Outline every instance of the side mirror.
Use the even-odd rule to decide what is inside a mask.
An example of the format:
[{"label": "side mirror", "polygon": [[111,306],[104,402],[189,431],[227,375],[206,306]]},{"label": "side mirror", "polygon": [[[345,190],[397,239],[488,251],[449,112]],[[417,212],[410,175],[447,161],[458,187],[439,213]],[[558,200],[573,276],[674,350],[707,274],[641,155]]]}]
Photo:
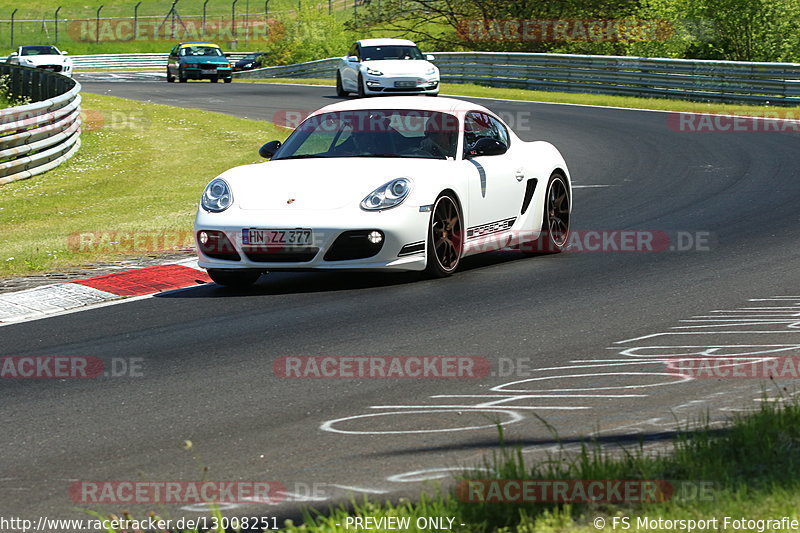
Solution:
[{"label": "side mirror", "polygon": [[347,58],[347,62],[356,63],[358,63],[358,57],[356,56],[348,56]]},{"label": "side mirror", "polygon": [[508,148],[504,143],[492,138],[485,137],[477,140],[472,147],[467,150],[467,157],[470,158],[480,156],[484,156],[501,155],[507,152]]},{"label": "side mirror", "polygon": [[14,52],[12,53],[7,57],[9,58],[13,57],[17,57],[18,56],[18,52]]},{"label": "side mirror", "polygon": [[259,150],[259,155],[265,159],[269,159],[274,156],[274,155],[283,144],[279,141],[275,140],[265,143]]},{"label": "side mirror", "polygon": [[427,61],[434,61],[436,56],[429,54],[425,56],[425,57]]},{"label": "side mirror", "polygon": [[61,54],[64,55],[68,55],[68,52],[66,51],[61,51]]}]

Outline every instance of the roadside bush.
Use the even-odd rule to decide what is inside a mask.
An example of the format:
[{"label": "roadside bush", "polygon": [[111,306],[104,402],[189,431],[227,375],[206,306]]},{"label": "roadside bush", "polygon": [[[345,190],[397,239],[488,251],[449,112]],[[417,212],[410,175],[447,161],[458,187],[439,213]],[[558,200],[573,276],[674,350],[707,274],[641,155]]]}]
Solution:
[{"label": "roadside bush", "polygon": [[296,63],[337,56],[345,55],[350,45],[360,37],[355,35],[352,31],[345,29],[344,24],[334,15],[330,15],[313,7],[303,7],[296,16],[281,18],[270,41],[264,49],[269,55],[266,61],[271,65],[279,65]]}]

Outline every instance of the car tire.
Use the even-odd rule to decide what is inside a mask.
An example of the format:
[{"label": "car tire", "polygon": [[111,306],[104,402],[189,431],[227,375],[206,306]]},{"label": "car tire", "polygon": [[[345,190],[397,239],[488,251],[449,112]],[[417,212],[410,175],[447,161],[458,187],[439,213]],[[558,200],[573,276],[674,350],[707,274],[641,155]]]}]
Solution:
[{"label": "car tire", "polygon": [[166,76],[166,81],[170,83],[174,83],[175,81],[175,77],[170,75],[169,69],[167,69]]},{"label": "car tire", "polygon": [[344,90],[342,83],[341,74],[338,70],[337,72],[336,79],[336,93],[338,97],[347,97],[349,93],[349,92]]},{"label": "car tire", "polygon": [[232,78],[230,77],[223,79],[224,83],[230,83],[232,82]]},{"label": "car tire", "polygon": [[366,97],[366,92],[365,92],[363,76],[359,73],[358,80],[358,84],[357,93],[359,98],[362,98]]},{"label": "car tire", "polygon": [[209,276],[216,284],[228,287],[241,288],[247,287],[255,283],[261,275],[261,271],[255,270],[230,270],[208,269],[207,272]]},{"label": "car tire", "polygon": [[427,235],[426,258],[426,273],[429,277],[440,278],[452,275],[458,268],[463,250],[463,243],[465,234],[458,202],[448,194],[443,194],[438,197],[431,210],[431,215]]},{"label": "car tire", "polygon": [[179,68],[178,73],[178,81],[181,83],[185,83],[188,81],[187,79],[183,74],[183,73]]},{"label": "car tire", "polygon": [[545,193],[541,232],[538,238],[533,242],[521,245],[521,249],[527,254],[553,254],[562,252],[566,248],[569,238],[569,232],[571,209],[571,202],[566,179],[561,172],[556,171],[550,176]]},{"label": "car tire", "polygon": [[210,77],[210,82],[213,83],[217,83],[219,79],[217,78],[219,77],[212,77],[211,79]]}]

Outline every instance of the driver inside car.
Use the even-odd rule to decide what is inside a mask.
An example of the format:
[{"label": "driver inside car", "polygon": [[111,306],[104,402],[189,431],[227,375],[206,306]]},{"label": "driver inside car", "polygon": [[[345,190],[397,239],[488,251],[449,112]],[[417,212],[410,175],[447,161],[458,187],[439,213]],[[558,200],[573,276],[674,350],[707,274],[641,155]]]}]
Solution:
[{"label": "driver inside car", "polygon": [[439,124],[434,120],[428,120],[425,127],[425,135],[420,144],[420,149],[438,158],[443,158],[451,157],[454,151],[455,139],[456,139],[455,132],[444,126]]}]

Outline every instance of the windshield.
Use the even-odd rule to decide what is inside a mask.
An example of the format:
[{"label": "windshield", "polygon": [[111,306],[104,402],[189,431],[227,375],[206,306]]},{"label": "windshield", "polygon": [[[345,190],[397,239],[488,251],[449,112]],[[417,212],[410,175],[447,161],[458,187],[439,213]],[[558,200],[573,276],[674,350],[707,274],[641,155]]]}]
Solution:
[{"label": "windshield", "polygon": [[414,110],[388,110],[383,109],[333,112],[310,117],[295,130],[272,159],[364,157],[383,157],[440,159],[455,158],[459,129],[458,119],[453,115],[438,112]]},{"label": "windshield", "polygon": [[369,46],[361,48],[361,59],[365,61],[374,60],[401,60],[405,59],[418,60],[423,60],[424,56],[416,46],[402,45],[390,45],[388,46]]},{"label": "windshield", "polygon": [[60,55],[60,53],[55,47],[51,46],[28,46],[22,47],[21,54],[22,56],[45,55]]},{"label": "windshield", "polygon": [[180,54],[182,56],[223,56],[222,52],[219,48],[208,46],[189,46],[181,49]]}]

